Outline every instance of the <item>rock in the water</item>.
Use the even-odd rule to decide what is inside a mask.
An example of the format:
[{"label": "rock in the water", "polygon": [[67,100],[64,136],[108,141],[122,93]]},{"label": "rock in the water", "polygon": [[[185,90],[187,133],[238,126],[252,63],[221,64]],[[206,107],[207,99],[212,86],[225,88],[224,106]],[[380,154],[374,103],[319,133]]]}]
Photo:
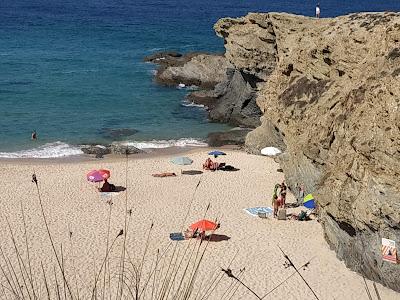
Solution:
[{"label": "rock in the water", "polygon": [[306,193],[312,192],[319,206],[319,213],[327,241],[347,266],[400,292],[400,269],[397,265],[382,261],[381,250],[381,238],[388,238],[400,242],[400,84],[399,69],[400,13],[362,13],[334,18],[318,19],[286,14],[271,13],[267,14],[253,14],[237,19],[222,19],[215,26],[217,33],[225,39],[226,57],[233,66],[242,73],[264,81],[257,83],[258,94],[257,103],[264,114],[262,126],[247,136],[247,147],[256,151],[261,147],[278,142],[272,129],[276,128],[286,147],[285,152],[277,157],[291,190],[296,193],[299,185],[304,184]]},{"label": "rock in the water", "polygon": [[144,153],[144,151],[140,149],[128,144],[118,143],[114,143],[110,145],[111,151],[111,153],[114,154],[125,155]]},{"label": "rock in the water", "polygon": [[207,138],[207,142],[209,146],[214,147],[219,147],[225,145],[243,145],[245,141],[246,135],[252,130],[250,129],[234,129],[229,131],[223,132],[214,132],[209,134]]},{"label": "rock in the water", "polygon": [[260,118],[262,114],[260,109],[256,103],[256,97],[257,95],[256,88],[252,86],[253,83],[248,82],[246,77],[239,71],[235,69],[227,69],[227,79],[217,84],[213,90],[205,91],[196,91],[188,95],[188,99],[197,104],[207,105],[209,112],[209,117],[211,120],[230,124],[236,126],[241,126],[254,128],[260,124]]},{"label": "rock in the water", "polygon": [[177,52],[171,51],[165,51],[161,52],[158,52],[145,57],[144,60],[145,62],[149,62],[161,65],[165,65],[165,66],[182,64],[188,60],[188,58],[184,58],[182,54]]},{"label": "rock in the water", "polygon": [[174,85],[183,84],[187,86],[195,85],[204,88],[213,88],[218,83],[224,80],[226,76],[226,71],[228,64],[225,58],[220,55],[214,55],[200,54],[193,57],[182,65],[176,66],[169,66],[164,69],[159,70],[156,76],[158,82],[169,85]]},{"label": "rock in the water", "polygon": [[189,53],[184,55],[180,54],[167,52],[168,53],[159,53],[145,58],[145,60],[159,65],[159,68],[155,77],[156,81],[161,84],[183,87],[188,86],[198,86],[204,88],[213,88],[218,83],[226,79],[226,69],[228,68],[229,64],[223,55],[212,55],[201,53]]},{"label": "rock in the water", "polygon": [[236,69],[230,64],[224,56],[194,53],[180,56],[176,54],[172,56],[167,53],[161,53],[145,59],[160,65],[159,69],[155,77],[157,82],[163,84],[181,87],[194,85],[202,88],[202,90],[192,92],[187,98],[192,102],[207,106],[209,111],[209,118],[214,121],[228,123],[235,126],[254,127],[258,126],[260,123],[261,112],[256,103],[256,97],[257,83],[262,80],[248,73],[243,72]]},{"label": "rock in the water", "polygon": [[121,139],[132,136],[138,132],[138,130],[129,128],[103,128],[102,130],[101,128],[101,133],[104,138],[115,140]]},{"label": "rock in the water", "polygon": [[111,152],[110,146],[106,145],[85,145],[81,147],[82,152],[86,154],[93,155],[95,155],[96,158],[101,158],[105,155],[110,154]]},{"label": "rock in the water", "polygon": [[93,155],[97,158],[101,158],[105,155],[110,154],[117,154],[121,155],[130,154],[135,154],[144,153],[144,151],[133,146],[125,143],[113,143],[110,145],[85,145],[81,147],[82,152],[86,154]]}]

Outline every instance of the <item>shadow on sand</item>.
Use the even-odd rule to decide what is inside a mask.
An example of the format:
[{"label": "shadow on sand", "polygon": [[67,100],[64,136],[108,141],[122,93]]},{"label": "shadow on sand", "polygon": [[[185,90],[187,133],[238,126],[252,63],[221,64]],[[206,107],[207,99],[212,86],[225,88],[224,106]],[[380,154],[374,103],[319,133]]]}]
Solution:
[{"label": "shadow on sand", "polygon": [[215,234],[211,234],[211,235],[206,237],[205,240],[209,240],[211,242],[217,242],[226,241],[230,239],[231,237],[225,235]]},{"label": "shadow on sand", "polygon": [[111,191],[114,192],[121,192],[126,190],[126,188],[122,186],[115,186],[115,189]]},{"label": "shadow on sand", "polygon": [[186,175],[199,175],[203,173],[202,171],[196,170],[186,170],[181,172],[183,173],[181,174]]}]

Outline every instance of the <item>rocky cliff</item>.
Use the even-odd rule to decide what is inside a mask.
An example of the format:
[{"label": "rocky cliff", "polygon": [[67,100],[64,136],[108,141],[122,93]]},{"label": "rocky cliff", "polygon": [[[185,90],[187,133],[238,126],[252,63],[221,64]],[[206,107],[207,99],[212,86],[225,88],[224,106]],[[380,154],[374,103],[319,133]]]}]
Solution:
[{"label": "rocky cliff", "polygon": [[394,239],[400,249],[400,13],[363,13],[328,19],[316,19],[285,14],[268,13],[264,14],[250,14],[245,17],[236,19],[221,19],[215,26],[216,33],[225,40],[226,57],[233,68],[257,88],[257,103],[263,113],[262,125],[248,135],[246,141],[249,151],[257,152],[263,147],[271,145],[283,147],[285,151],[278,159],[294,194],[302,183],[307,193],[312,192],[317,199],[321,223],[324,228],[326,240],[349,267],[400,292],[400,266],[383,261],[381,255],[381,238]]},{"label": "rocky cliff", "polygon": [[[192,102],[206,106],[209,112],[209,117],[211,121],[227,123],[236,126],[254,128],[260,125],[261,112],[259,107],[256,103],[257,90],[257,84],[252,77],[241,71],[229,63],[229,61],[223,55],[198,53],[188,53],[183,55],[175,52],[162,52],[145,57],[145,61],[154,63],[159,66],[155,79],[158,83],[170,86],[176,86],[182,84],[189,86],[198,86],[200,90],[189,93],[187,98]],[[244,136],[241,132],[242,139],[244,144]]]}]

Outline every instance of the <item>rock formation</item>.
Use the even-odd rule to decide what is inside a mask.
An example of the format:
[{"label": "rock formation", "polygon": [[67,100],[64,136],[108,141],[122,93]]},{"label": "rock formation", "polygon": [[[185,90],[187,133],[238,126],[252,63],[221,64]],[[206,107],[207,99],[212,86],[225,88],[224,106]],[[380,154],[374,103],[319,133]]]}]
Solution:
[{"label": "rock formation", "polygon": [[93,155],[97,158],[103,158],[104,155],[113,154],[121,155],[125,155],[144,153],[144,151],[126,143],[113,142],[112,144],[104,145],[93,144],[91,145],[82,145],[81,148],[82,152],[89,155]]},{"label": "rock formation", "polygon": [[257,103],[263,112],[262,125],[247,136],[246,143],[250,151],[257,152],[263,147],[271,145],[284,147],[285,152],[278,158],[289,185],[296,194],[298,184],[304,184],[307,192],[312,192],[318,201],[320,219],[324,229],[326,240],[349,267],[400,292],[400,266],[382,261],[381,250],[381,237],[395,240],[400,248],[400,17],[398,13],[362,13],[329,19],[316,19],[286,14],[252,14],[236,19],[221,19],[215,26],[216,33],[225,39],[226,57],[236,70],[256,83],[258,92]]},{"label": "rock formation", "polygon": [[191,101],[197,104],[201,104],[206,106],[209,112],[209,118],[214,121],[228,123],[235,126],[254,127],[260,125],[260,120],[261,112],[256,103],[256,84],[251,76],[235,69],[227,60],[223,55],[213,55],[197,53],[191,53],[184,55],[173,52],[163,52],[146,57],[145,61],[151,62],[159,65],[155,79],[158,83],[171,86],[176,86],[183,83],[187,86],[195,85],[202,89],[191,93],[186,97]]},{"label": "rock formation", "polygon": [[188,86],[194,85],[203,88],[213,88],[216,84],[226,80],[226,70],[229,66],[226,59],[221,55],[212,55],[201,53],[189,53],[184,55],[174,52],[160,52],[144,58],[145,61],[154,63],[160,66],[155,77],[155,78],[158,83],[166,85],[175,86],[182,83]]},{"label": "rock formation", "polygon": [[236,145],[240,146],[244,145],[246,136],[251,130],[252,129],[240,128],[233,128],[233,129],[223,132],[213,132],[208,135],[207,140],[207,144],[211,147],[219,147],[225,145]]}]

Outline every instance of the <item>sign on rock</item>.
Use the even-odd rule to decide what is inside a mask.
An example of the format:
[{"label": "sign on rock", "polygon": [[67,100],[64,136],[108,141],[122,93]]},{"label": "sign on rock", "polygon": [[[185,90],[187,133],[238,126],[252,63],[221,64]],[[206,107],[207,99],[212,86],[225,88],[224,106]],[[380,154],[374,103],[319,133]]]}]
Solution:
[{"label": "sign on rock", "polygon": [[382,252],[382,256],[383,260],[389,262],[393,263],[397,263],[397,252],[396,248],[395,241],[388,239],[382,238],[382,246],[381,250]]}]

